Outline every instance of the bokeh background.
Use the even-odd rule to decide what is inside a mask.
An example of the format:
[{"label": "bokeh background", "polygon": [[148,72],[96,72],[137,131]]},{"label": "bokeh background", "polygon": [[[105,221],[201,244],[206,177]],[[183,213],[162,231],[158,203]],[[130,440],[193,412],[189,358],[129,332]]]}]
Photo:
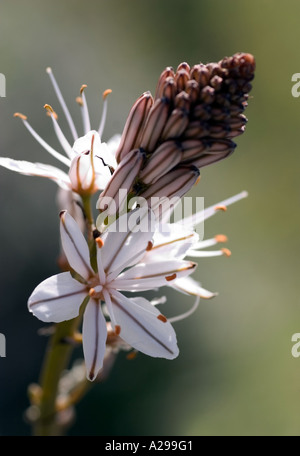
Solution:
[{"label": "bokeh background", "polygon": [[[300,331],[299,274],[299,237],[300,100],[291,96],[292,74],[300,71],[299,32],[300,1],[276,2],[269,0],[255,0],[240,2],[233,0],[90,0],[43,0],[2,0],[0,6],[0,72],[6,75],[6,98],[0,98],[0,156],[55,164],[54,160],[43,151],[12,113],[23,112],[40,134],[56,148],[57,142],[43,107],[45,103],[58,106],[45,69],[51,65],[78,126],[81,115],[75,101],[82,83],[89,84],[86,93],[95,129],[98,125],[101,109],[101,93],[108,88],[112,89],[104,139],[122,131],[129,109],[137,97],[146,90],[154,92],[158,75],[168,65],[175,67],[184,60],[192,64],[218,60],[239,51],[255,54],[257,66],[251,99],[246,113],[249,120],[245,134],[237,139],[238,147],[231,158],[203,170],[201,182],[191,194],[205,197],[206,207],[243,190],[248,190],[249,197],[209,220],[205,226],[206,237],[220,233],[227,234],[232,256],[200,260],[196,276],[207,289],[220,292],[214,300],[202,302],[196,314],[176,325],[181,354],[177,360],[171,362],[139,356],[130,362],[120,354],[108,380],[92,389],[77,408],[77,418],[68,435],[187,435],[300,435],[300,360],[291,357],[292,335]],[[0,168],[0,330],[7,338],[7,357],[0,359],[0,435],[30,435],[31,429],[24,420],[24,411],[28,405],[27,385],[38,380],[40,366],[47,339],[36,334],[42,324],[27,312],[26,302],[33,288],[43,279],[57,272],[58,220],[55,204],[56,186],[50,181],[18,175]],[[169,291],[169,305],[164,312],[171,316],[190,307],[191,300]]]}]

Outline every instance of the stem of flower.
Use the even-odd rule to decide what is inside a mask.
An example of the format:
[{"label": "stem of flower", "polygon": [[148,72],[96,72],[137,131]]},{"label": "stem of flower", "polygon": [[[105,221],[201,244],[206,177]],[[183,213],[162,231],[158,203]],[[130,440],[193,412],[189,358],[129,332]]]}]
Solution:
[{"label": "stem of flower", "polygon": [[[79,316],[74,319],[56,324],[55,331],[50,340],[45,356],[40,378],[41,394],[39,405],[39,416],[34,425],[34,435],[39,435],[43,436],[52,435],[60,435],[63,429],[67,424],[63,418],[69,416],[64,411],[60,411],[57,403],[57,399],[59,382],[63,371],[68,365],[74,346],[66,341],[72,338],[74,334],[77,330],[82,320],[83,312],[89,298],[86,299],[81,307]],[[91,206],[91,200],[90,195],[82,198],[83,207],[86,219],[87,231],[90,247],[92,249],[94,242],[91,242],[93,238],[94,221]],[[80,399],[80,395],[78,395],[78,400]]]},{"label": "stem of flower", "polygon": [[73,348],[71,344],[65,342],[66,338],[72,337],[79,325],[82,317],[81,313],[77,318],[57,324],[53,336],[52,336],[47,349],[44,362],[42,369],[40,381],[41,389],[41,396],[39,406],[39,418],[34,424],[34,435],[42,436],[57,435],[61,433],[62,424],[66,425],[66,423],[59,422],[57,412],[57,402],[58,385],[62,372],[66,367],[69,361]]}]

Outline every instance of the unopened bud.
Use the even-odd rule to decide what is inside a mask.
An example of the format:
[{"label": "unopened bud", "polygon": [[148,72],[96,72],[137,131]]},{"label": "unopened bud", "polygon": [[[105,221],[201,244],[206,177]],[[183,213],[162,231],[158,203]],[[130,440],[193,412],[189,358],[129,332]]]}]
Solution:
[{"label": "unopened bud", "polygon": [[153,103],[153,99],[150,92],[146,92],[136,101],[131,109],[124,128],[116,155],[117,161],[120,162],[129,152],[135,148],[139,147],[140,139],[144,124],[150,109]]},{"label": "unopened bud", "polygon": [[[139,149],[135,149],[127,154],[115,171],[111,179],[106,187],[100,195],[96,205],[97,209],[103,211],[105,210],[107,215],[114,215],[118,210],[122,210],[123,206],[135,180],[140,171],[144,158],[144,154]],[[121,188],[122,192],[118,192]],[[111,204],[107,203],[111,201]]]},{"label": "unopened bud", "polygon": [[165,126],[168,116],[169,112],[169,108],[170,102],[165,98],[157,99],[151,109],[148,116],[144,129],[141,142],[141,146],[145,151],[149,152],[153,152],[158,141]]},{"label": "unopened bud", "polygon": [[144,198],[149,201],[153,197],[164,198],[181,197],[191,189],[198,179],[200,174],[199,170],[195,167],[187,166],[178,166],[173,170],[166,174],[149,187],[145,192],[140,195]]},{"label": "unopened bud", "polygon": [[161,177],[173,168],[180,162],[182,157],[182,153],[181,149],[178,144],[174,141],[166,141],[160,146],[155,151],[150,157],[145,167],[141,172],[139,176],[144,183],[147,184],[154,183]]}]

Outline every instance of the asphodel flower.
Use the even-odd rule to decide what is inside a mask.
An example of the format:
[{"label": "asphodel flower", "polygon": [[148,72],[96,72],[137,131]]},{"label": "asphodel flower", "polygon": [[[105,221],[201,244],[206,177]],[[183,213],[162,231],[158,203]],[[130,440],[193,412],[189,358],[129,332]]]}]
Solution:
[{"label": "asphodel flower", "polygon": [[84,312],[82,329],[83,335],[83,347],[88,379],[94,380],[102,366],[107,338],[107,327],[104,312],[104,303],[114,332],[133,348],[150,356],[172,359],[178,355],[178,350],[175,332],[165,316],[160,313],[157,308],[144,298],[130,299],[120,292],[140,292],[168,285],[171,281],[190,275],[195,269],[196,263],[167,256],[160,260],[142,262],[145,252],[152,248],[152,239],[155,228],[152,211],[148,209],[143,217],[147,222],[145,230],[140,230],[141,214],[130,229],[130,217],[135,216],[135,211],[123,215],[96,239],[97,253],[97,272],[91,267],[89,248],[81,231],[73,218],[65,210],[61,214],[60,230],[62,245],[70,266],[75,273],[66,272],[50,277],[37,286],[30,297],[28,303],[29,310],[43,322],[60,322],[77,317],[82,304],[89,298]]},{"label": "asphodel flower", "polygon": [[[196,231],[196,227],[219,212],[227,212],[227,207],[247,197],[248,193],[244,191],[214,205],[199,211],[190,216],[182,218],[176,222],[171,223],[167,220],[171,217],[171,210],[163,223],[157,223],[155,232],[153,238],[153,244],[152,248],[147,250],[142,260],[144,263],[158,261],[168,256],[180,260],[186,259],[186,257],[194,259],[222,256],[231,257],[231,252],[228,248],[224,247],[214,250],[208,248],[228,242],[227,236],[223,234],[217,234],[212,238],[200,240]],[[175,279],[168,283],[169,286],[185,294],[198,297],[204,299],[210,299],[216,296],[217,292],[212,292],[206,289],[199,283],[190,276]]]},{"label": "asphodel flower", "polygon": [[103,93],[103,109],[102,116],[98,130],[92,130],[84,91],[85,85],[81,89],[81,96],[76,99],[81,107],[83,124],[83,136],[79,137],[70,113],[55,79],[51,69],[47,70],[72,134],[73,140],[69,142],[59,125],[56,114],[50,105],[44,106],[52,121],[55,133],[64,153],[63,154],[51,147],[34,129],[23,114],[15,113],[15,117],[20,118],[27,129],[38,143],[50,154],[65,166],[65,170],[46,164],[36,163],[4,157],[0,157],[0,165],[6,168],[24,175],[45,177],[55,182],[63,190],[74,192],[82,196],[104,189],[117,165],[115,155],[119,139],[117,135],[112,138],[107,143],[101,142],[102,135],[105,123],[107,110],[107,96],[112,91],[108,90]]}]

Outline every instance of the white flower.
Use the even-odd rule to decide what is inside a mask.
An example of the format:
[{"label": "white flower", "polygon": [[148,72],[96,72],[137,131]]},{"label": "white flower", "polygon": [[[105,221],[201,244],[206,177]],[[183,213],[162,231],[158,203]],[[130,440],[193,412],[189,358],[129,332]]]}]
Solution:
[{"label": "white flower", "polygon": [[110,91],[105,91],[103,95],[104,100],[102,117],[98,131],[91,130],[88,110],[86,101],[83,90],[87,86],[82,86],[81,95],[77,100],[81,107],[84,131],[84,136],[79,137],[73,121],[51,69],[49,67],[47,70],[52,82],[57,96],[70,128],[73,138],[73,147],[70,143],[62,131],[57,121],[57,116],[50,105],[45,105],[47,112],[51,118],[56,135],[66,155],[64,155],[52,148],[47,142],[42,139],[29,123],[26,116],[16,112],[15,116],[20,118],[28,130],[37,141],[44,149],[67,167],[67,171],[64,171],[57,167],[40,163],[33,163],[21,160],[16,160],[6,157],[0,157],[0,165],[6,168],[24,175],[46,177],[56,182],[58,186],[64,190],[75,192],[81,195],[90,194],[105,188],[110,179],[112,172],[117,166],[115,155],[119,142],[120,136],[116,135],[106,143],[101,142],[101,138],[105,124],[107,108],[107,102],[106,98]]},{"label": "white flower", "polygon": [[[195,227],[220,211],[226,211],[228,206],[248,196],[248,192],[244,191],[219,203],[198,212],[175,223],[161,223],[157,224],[153,239],[153,245],[152,249],[147,251],[142,261],[146,263],[149,262],[153,263],[167,257],[182,260],[187,257],[200,258],[219,256],[223,255],[228,257],[232,254],[229,249],[223,248],[216,250],[205,250],[209,247],[222,243],[227,242],[227,236],[220,234],[212,238],[200,241],[198,239],[198,234],[194,231]],[[185,294],[192,295],[204,299],[210,299],[217,295],[217,293],[209,291],[204,288],[196,281],[191,277],[184,277],[180,278],[176,277],[175,280],[170,281],[168,285],[177,290]],[[183,314],[184,319],[188,314]],[[196,306],[192,308],[195,310]],[[171,319],[169,321],[176,321]]]},{"label": "white flower", "polygon": [[[90,297],[84,312],[83,323],[83,347],[88,379],[93,380],[102,366],[106,343],[107,330],[102,303],[105,303],[113,329],[124,341],[137,350],[151,356],[172,359],[178,355],[176,335],[170,323],[149,301],[141,297],[132,299],[126,297],[119,291],[143,291],[168,285],[170,281],[190,275],[196,267],[195,263],[167,256],[163,259],[145,262],[141,262],[146,250],[151,248],[153,233],[150,229],[145,232],[137,229],[137,224],[130,229],[120,231],[119,226],[130,226],[129,219],[134,213],[124,214],[97,239],[97,273],[92,269],[88,247],[84,237],[74,219],[65,210],[61,215],[61,238],[63,247],[70,266],[80,277],[76,281],[68,271],[51,277],[37,286],[30,297],[28,303],[29,310],[43,322],[59,322],[77,317],[85,297]],[[149,209],[146,214],[148,227],[152,226],[151,221],[152,213]]]}]

